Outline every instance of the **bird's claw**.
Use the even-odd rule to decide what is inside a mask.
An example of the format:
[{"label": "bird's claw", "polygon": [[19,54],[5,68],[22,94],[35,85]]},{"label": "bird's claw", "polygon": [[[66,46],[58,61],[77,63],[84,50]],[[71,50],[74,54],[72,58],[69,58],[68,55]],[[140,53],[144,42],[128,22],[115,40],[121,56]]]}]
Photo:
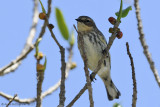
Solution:
[{"label": "bird's claw", "polygon": [[98,79],[94,78],[93,79],[93,75],[95,75],[96,74],[94,72],[90,74],[90,77],[91,81],[95,82],[93,81]]}]

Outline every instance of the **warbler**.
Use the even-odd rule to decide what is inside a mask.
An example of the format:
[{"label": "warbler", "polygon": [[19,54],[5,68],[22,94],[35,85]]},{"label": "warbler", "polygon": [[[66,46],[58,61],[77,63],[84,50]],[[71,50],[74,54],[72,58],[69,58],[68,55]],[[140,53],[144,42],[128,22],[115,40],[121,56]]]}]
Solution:
[{"label": "warbler", "polygon": [[[98,62],[105,53],[104,50],[107,46],[107,42],[104,36],[98,29],[96,26],[95,22],[89,17],[87,16],[81,16],[76,19],[77,23],[78,32],[78,48],[80,52],[80,53],[82,57],[82,47],[79,40],[80,38],[80,36],[82,36],[84,40],[84,49],[86,53],[85,53],[88,60],[87,62],[88,68],[92,71],[94,71],[96,68],[98,64]],[[107,92],[108,98],[109,100],[118,99],[120,95],[121,95],[119,90],[116,87],[112,81],[110,74],[111,68],[111,64],[110,55],[109,52],[107,56],[103,61],[101,68],[98,72],[99,77],[103,80]]]}]

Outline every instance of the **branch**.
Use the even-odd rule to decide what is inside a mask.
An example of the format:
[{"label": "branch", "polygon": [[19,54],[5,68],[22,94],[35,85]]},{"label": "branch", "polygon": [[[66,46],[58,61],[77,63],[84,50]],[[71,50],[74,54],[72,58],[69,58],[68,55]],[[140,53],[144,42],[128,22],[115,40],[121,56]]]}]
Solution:
[{"label": "branch", "polygon": [[90,103],[90,107],[94,107],[94,103],[92,93],[92,89],[91,82],[88,69],[88,65],[87,64],[88,60],[86,55],[86,51],[84,47],[84,41],[83,37],[80,32],[77,32],[79,33],[77,34],[82,36],[78,36],[80,43],[82,51],[82,55],[84,63],[84,67],[86,79],[87,85],[86,83],[88,90]]},{"label": "branch", "polygon": [[9,63],[11,64],[9,64],[4,67],[0,69],[0,76],[2,76],[8,73],[12,72],[16,69],[17,69],[19,65],[20,65],[22,60],[25,58],[28,53],[30,53],[30,52],[33,48],[32,42],[34,38],[36,32],[36,28],[38,21],[38,0],[34,0],[34,3],[33,16],[32,24],[28,38],[24,47],[24,48],[19,56],[14,60]]},{"label": "branch", "polygon": [[44,72],[42,71],[37,71],[37,81],[38,79],[37,86],[37,100],[36,107],[41,107],[42,100],[41,96],[42,90],[42,85],[44,78]]},{"label": "branch", "polygon": [[66,107],[72,107],[73,105],[80,97],[85,91],[87,88],[87,82],[86,84],[75,97]]},{"label": "branch", "polygon": [[16,93],[14,96],[9,102],[6,106],[7,107],[10,105],[17,95]]},{"label": "branch", "polygon": [[60,98],[58,107],[63,107],[64,106],[65,98],[66,100],[65,95],[65,70],[66,66],[65,59],[65,50],[60,44],[56,38],[51,28],[48,26],[49,24],[48,18],[46,16],[45,21],[47,22],[47,26],[50,32],[52,37],[58,46],[60,50],[61,56],[61,66],[62,64],[61,69],[61,82],[60,91],[59,98]]},{"label": "branch", "polygon": [[[49,89],[42,93],[42,96],[41,94],[42,99],[49,95],[59,88],[61,84],[61,78],[57,83],[49,88]],[[71,70],[72,62],[72,58],[73,52],[72,51],[72,47],[70,47],[69,50],[69,54],[68,61],[66,65],[66,68],[65,73],[66,71],[65,79],[67,79],[69,74],[70,68]],[[25,99],[15,98],[14,101],[21,103],[27,103],[28,104],[36,101],[36,98],[31,98]],[[9,95],[8,95],[2,92],[0,92],[0,96],[1,96],[7,99],[8,100],[12,99],[14,97]]]},{"label": "branch", "polygon": [[[61,78],[56,84],[52,86],[44,92],[43,91],[41,98],[42,96],[42,99],[51,94],[59,88],[61,84]],[[26,104],[32,103],[36,101],[36,98],[29,98],[25,99],[17,98],[17,97],[13,100],[19,103],[28,103]],[[13,97],[13,96],[6,94],[2,92],[0,92],[0,96],[1,96],[7,99],[8,100],[12,99]],[[66,72],[66,77],[65,78],[67,79],[69,74],[70,68],[65,68],[67,69]],[[66,66],[68,65],[68,67],[72,67],[71,66],[72,63],[67,63]]]},{"label": "branch", "polygon": [[[34,4],[35,4],[34,8],[34,12],[33,21],[29,35],[28,39],[26,40],[29,41],[27,40],[31,41],[25,44],[28,45],[26,44],[30,43],[30,45],[27,46],[29,47],[25,46],[26,47],[27,47],[26,49],[24,48],[21,53],[15,60],[11,61],[11,63],[1,69],[0,70],[0,76],[2,76],[9,73],[14,71],[14,70],[18,68],[18,67],[21,63],[22,60],[27,57],[28,54],[33,50],[36,43],[39,38],[42,38],[45,32],[45,29],[47,25],[47,22],[45,21],[42,28],[38,38],[36,40],[33,47],[33,45],[31,45],[31,42],[32,42],[30,38],[32,36],[29,36],[34,34],[35,36],[36,28],[35,30],[38,20],[38,0],[34,0]],[[51,11],[51,4],[52,0],[48,0],[48,10],[47,14],[48,18],[49,18]],[[37,23],[36,21],[37,19]],[[34,37],[33,35],[32,37]]]},{"label": "branch", "polygon": [[105,59],[106,58],[111,47],[116,37],[117,31],[116,30],[119,26],[120,22],[117,21],[114,26],[114,28],[113,26],[114,31],[110,37],[109,36],[109,41],[106,48],[105,49],[106,54],[104,54],[100,60],[99,59],[98,65],[94,71],[95,72],[91,72],[93,73],[91,74],[93,79],[94,77],[95,79],[95,76],[98,72],[100,69],[102,62],[103,64],[103,59]]},{"label": "branch", "polygon": [[[61,78],[57,83],[49,88],[49,89],[42,93],[41,98],[42,96],[42,99],[51,94],[60,87],[61,83]],[[65,73],[66,71],[65,79],[67,79],[69,74],[70,68],[71,70],[72,62],[72,54],[73,56],[72,48],[70,48],[69,53],[68,61],[66,65],[66,68]],[[19,103],[28,103],[26,104],[32,103],[36,101],[36,98],[21,99],[17,97],[13,100]],[[1,96],[7,99],[8,100],[10,100],[14,97],[12,96],[11,96],[2,92],[0,92],[0,96]]]},{"label": "branch", "polygon": [[42,105],[42,100],[41,96],[42,92],[42,85],[44,78],[44,74],[46,67],[46,62],[47,64],[46,59],[45,57],[45,65],[43,64],[44,65],[40,64],[40,60],[43,58],[43,54],[40,56],[42,57],[40,57],[38,49],[38,44],[39,44],[37,41],[36,48],[36,52],[35,57],[37,61],[36,67],[37,69],[37,92],[36,103],[36,107],[41,107]]},{"label": "branch", "polygon": [[139,37],[141,44],[143,48],[143,52],[147,59],[151,69],[157,82],[160,88],[160,77],[159,77],[157,69],[155,68],[154,61],[153,61],[150,53],[148,49],[148,46],[145,40],[143,31],[142,22],[140,15],[140,13],[139,0],[134,0],[134,4],[136,11],[136,16],[138,24],[138,29],[140,37]]},{"label": "branch", "polygon": [[[65,79],[69,78],[68,77],[68,75],[72,65],[72,55],[73,57],[72,45],[69,49],[68,63],[67,61],[66,65],[65,74]],[[43,98],[48,95],[51,94],[51,93],[59,88],[61,84],[61,78],[57,83],[46,91],[42,93],[42,98]]]},{"label": "branch", "polygon": [[133,92],[132,99],[132,107],[136,107],[137,97],[137,86],[135,74],[135,70],[132,56],[129,49],[129,45],[127,41],[126,43],[127,53],[129,57],[131,62],[132,72],[133,88]]}]

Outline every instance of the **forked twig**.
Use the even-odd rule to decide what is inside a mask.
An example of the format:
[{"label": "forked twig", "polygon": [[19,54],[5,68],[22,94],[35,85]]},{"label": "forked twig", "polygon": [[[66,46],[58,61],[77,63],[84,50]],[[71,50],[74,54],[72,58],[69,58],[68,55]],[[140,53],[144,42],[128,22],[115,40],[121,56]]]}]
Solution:
[{"label": "forked twig", "polygon": [[7,107],[10,105],[17,95],[16,93],[14,96],[9,102],[6,106]]},{"label": "forked twig", "polygon": [[[61,83],[61,78],[57,83],[52,86],[41,94],[42,96],[41,95],[42,99],[51,94],[60,87]],[[73,56],[72,48],[70,48],[69,53],[69,55],[68,60],[66,64],[66,68],[65,73],[66,73],[65,78],[66,80],[68,78],[70,69],[71,69],[72,63],[72,54]],[[26,104],[32,103],[36,101],[36,98],[31,98],[21,99],[17,97],[13,100],[20,103],[28,103]],[[12,96],[11,96],[2,92],[0,92],[0,96],[1,96],[7,99],[8,100],[10,100],[14,97]]]},{"label": "forked twig", "polygon": [[33,17],[32,24],[29,35],[26,41],[26,43],[21,53],[16,59],[12,61],[7,65],[0,69],[0,76],[2,76],[8,73],[12,72],[16,69],[17,69],[19,65],[20,65],[22,60],[31,52],[32,49],[33,51],[33,47],[34,49],[32,42],[35,36],[37,23],[38,23],[38,0],[33,0],[34,2]]}]

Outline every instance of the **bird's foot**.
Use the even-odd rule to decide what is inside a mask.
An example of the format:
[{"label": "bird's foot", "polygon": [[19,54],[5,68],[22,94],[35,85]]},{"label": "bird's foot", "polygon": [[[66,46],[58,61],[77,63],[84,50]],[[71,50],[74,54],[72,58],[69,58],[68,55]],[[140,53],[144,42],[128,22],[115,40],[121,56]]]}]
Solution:
[{"label": "bird's foot", "polygon": [[90,75],[91,82],[92,80],[94,83],[94,80],[98,80],[92,75],[96,75],[95,74],[93,71]]}]

